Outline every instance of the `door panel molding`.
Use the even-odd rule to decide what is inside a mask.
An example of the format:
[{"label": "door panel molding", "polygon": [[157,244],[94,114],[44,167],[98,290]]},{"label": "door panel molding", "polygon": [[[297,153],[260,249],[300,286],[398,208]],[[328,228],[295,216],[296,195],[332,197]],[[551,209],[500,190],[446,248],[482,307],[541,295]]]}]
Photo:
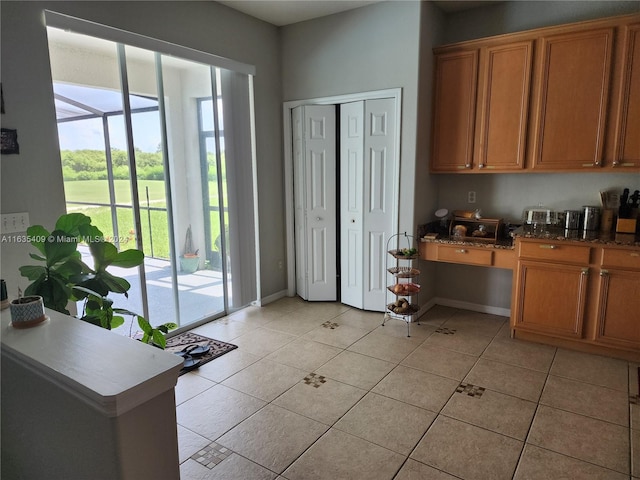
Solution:
[{"label": "door panel molding", "polygon": [[[398,227],[399,183],[399,177],[401,122],[402,88],[394,88],[374,91],[290,101],[283,102],[283,125],[285,172],[285,202],[287,269],[287,295],[292,296],[296,295],[296,286],[294,216],[295,209],[294,205],[294,186],[292,126],[291,111],[298,106],[307,105],[343,105],[352,102],[390,98],[394,101],[394,113],[396,120],[392,126],[395,138],[398,139],[393,148],[396,160],[391,178],[395,189],[389,199],[396,206],[391,211],[392,223],[395,231]],[[381,262],[383,257],[379,257]]]}]

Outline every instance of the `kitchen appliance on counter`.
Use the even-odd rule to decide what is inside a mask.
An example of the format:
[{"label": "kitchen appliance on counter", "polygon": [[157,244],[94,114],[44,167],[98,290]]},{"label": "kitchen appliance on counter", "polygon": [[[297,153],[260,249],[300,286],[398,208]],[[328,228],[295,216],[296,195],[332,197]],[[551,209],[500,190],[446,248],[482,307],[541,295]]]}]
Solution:
[{"label": "kitchen appliance on counter", "polygon": [[526,225],[532,226],[534,230],[538,231],[539,230],[543,231],[553,226],[557,226],[562,224],[562,219],[564,216],[561,212],[557,212],[541,204],[533,207],[526,207],[523,211],[523,223]]},{"label": "kitchen appliance on counter", "polygon": [[584,231],[598,230],[600,226],[600,221],[601,211],[600,207],[594,206],[582,206],[583,216],[583,220],[582,227]]},{"label": "kitchen appliance on counter", "polygon": [[565,218],[564,224],[564,228],[568,230],[578,230],[582,225],[582,210],[565,210],[564,214]]}]

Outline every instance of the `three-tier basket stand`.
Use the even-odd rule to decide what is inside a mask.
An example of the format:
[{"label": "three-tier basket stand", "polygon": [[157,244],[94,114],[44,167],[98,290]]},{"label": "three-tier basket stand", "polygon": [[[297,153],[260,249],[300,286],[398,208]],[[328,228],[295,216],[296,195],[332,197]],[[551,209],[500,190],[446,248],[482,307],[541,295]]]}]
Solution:
[{"label": "three-tier basket stand", "polygon": [[387,242],[386,269],[393,277],[393,284],[388,285],[385,299],[386,307],[382,326],[390,319],[398,319],[407,322],[407,336],[410,337],[410,324],[419,311],[419,303],[418,299],[421,286],[419,282],[420,271],[417,267],[418,252],[415,237],[404,232],[392,235]]}]

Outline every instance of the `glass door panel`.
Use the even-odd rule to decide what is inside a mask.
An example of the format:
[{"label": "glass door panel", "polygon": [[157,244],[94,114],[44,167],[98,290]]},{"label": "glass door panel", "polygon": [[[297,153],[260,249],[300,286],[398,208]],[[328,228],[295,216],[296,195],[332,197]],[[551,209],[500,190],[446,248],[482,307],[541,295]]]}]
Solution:
[{"label": "glass door panel", "polygon": [[[228,76],[230,72],[204,64],[49,27],[50,54],[68,211],[83,211],[120,249],[141,248],[145,254],[145,264],[139,269],[112,269],[114,274],[127,278],[131,285],[128,298],[114,294],[114,306],[145,314],[153,325],[173,321],[183,327],[223,316],[230,304],[232,254],[238,255],[241,248],[229,248],[229,213],[221,72]],[[238,145],[248,145],[249,131],[243,124],[234,141],[230,131],[226,141],[235,146],[235,156],[242,157]],[[252,285],[256,279],[249,275],[236,275],[237,287],[242,276]],[[234,235],[252,239],[236,226]],[[239,215],[236,209],[234,218],[253,218],[250,213]],[[115,331],[129,335],[129,324]],[[242,118],[246,117],[246,103],[242,103]],[[87,250],[85,257],[88,264],[92,262]],[[243,255],[252,266],[252,256]],[[239,93],[236,88],[226,101]]]},{"label": "glass door panel", "polygon": [[132,229],[139,237],[137,241],[138,247],[142,249],[146,257],[144,276],[138,279],[143,294],[146,298],[148,317],[152,324],[161,324],[169,321],[177,322],[177,311],[174,275],[175,260],[170,253],[170,232],[169,217],[167,213],[167,179],[163,149],[163,136],[158,97],[157,69],[155,52],[126,45],[125,52],[130,118],[135,164],[135,178],[131,175],[131,196],[137,195],[136,200],[130,200]]},{"label": "glass door panel", "polygon": [[[215,177],[215,170],[211,171],[202,168],[202,163],[210,154],[206,142],[202,141],[202,126],[205,122],[208,128],[213,128],[213,103],[198,101],[203,98],[212,98],[211,66],[172,57],[162,56],[162,71],[165,112],[167,123],[167,150],[171,166],[171,196],[176,250],[175,255],[179,258],[178,275],[179,318],[181,326],[222,315],[225,311],[224,290],[222,286],[222,272],[215,268],[212,252],[211,228],[220,229],[218,219],[212,219],[209,213],[210,178]],[[217,197],[217,189],[212,193]]]}]

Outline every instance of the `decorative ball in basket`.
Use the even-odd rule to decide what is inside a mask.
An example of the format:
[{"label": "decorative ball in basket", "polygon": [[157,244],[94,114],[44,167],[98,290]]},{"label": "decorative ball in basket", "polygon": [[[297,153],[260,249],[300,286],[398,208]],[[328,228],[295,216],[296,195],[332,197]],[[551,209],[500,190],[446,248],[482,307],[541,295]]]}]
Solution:
[{"label": "decorative ball in basket", "polygon": [[13,300],[10,304],[10,309],[13,328],[28,328],[37,325],[46,320],[47,316],[45,315],[43,299],[39,296],[26,296]]}]

